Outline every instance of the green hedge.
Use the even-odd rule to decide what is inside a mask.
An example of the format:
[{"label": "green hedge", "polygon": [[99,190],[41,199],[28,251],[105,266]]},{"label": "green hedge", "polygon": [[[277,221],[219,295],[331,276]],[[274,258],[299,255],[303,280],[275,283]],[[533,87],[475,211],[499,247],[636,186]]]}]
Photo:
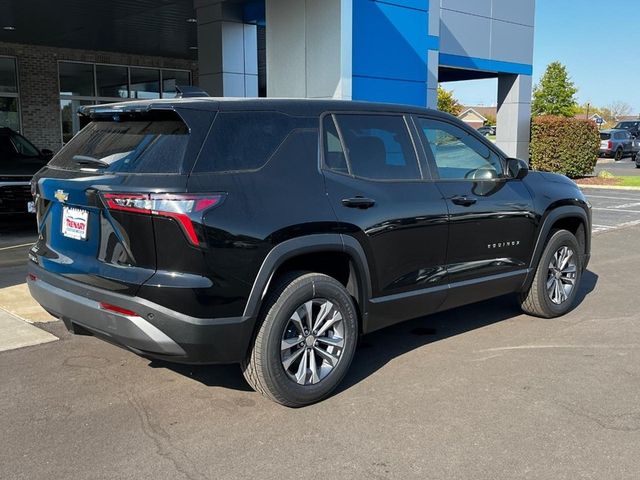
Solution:
[{"label": "green hedge", "polygon": [[595,124],[590,120],[551,116],[534,117],[532,124],[531,157],[531,167],[535,170],[560,173],[572,178],[584,176],[592,174],[597,161],[600,141],[599,133]]}]

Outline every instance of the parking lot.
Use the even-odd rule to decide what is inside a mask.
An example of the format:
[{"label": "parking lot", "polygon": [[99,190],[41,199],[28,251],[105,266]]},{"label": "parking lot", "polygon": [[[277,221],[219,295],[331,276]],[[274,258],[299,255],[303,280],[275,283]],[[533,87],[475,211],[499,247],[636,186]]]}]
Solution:
[{"label": "parking lot", "polygon": [[584,190],[589,200],[593,207],[593,232],[595,235],[608,231],[636,226],[640,224],[640,190],[626,190],[588,188]]},{"label": "parking lot", "polygon": [[[640,191],[587,189],[594,211],[593,261],[585,274],[576,309],[561,319],[543,320],[521,315],[512,297],[497,299],[398,325],[363,338],[351,370],[338,392],[320,404],[295,411],[276,405],[250,390],[236,366],[190,367],[149,361],[90,337],[71,337],[58,321],[41,326],[61,339],[57,342],[0,353],[0,415],[2,479],[72,478],[76,479],[155,478],[161,479],[292,478],[317,475],[332,478],[449,478],[470,479],[522,478],[575,479],[636,478],[640,467],[640,313],[631,298],[640,262]],[[24,246],[33,236],[27,226],[16,233],[3,231],[1,248],[17,246],[1,252],[0,280],[11,283],[24,276]]]}]

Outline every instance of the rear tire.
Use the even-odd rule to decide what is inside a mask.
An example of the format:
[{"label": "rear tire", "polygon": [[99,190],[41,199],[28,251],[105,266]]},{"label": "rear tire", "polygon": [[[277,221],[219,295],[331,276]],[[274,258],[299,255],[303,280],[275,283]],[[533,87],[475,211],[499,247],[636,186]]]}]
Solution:
[{"label": "rear tire", "polygon": [[620,148],[618,148],[615,153],[614,157],[615,161],[619,161],[623,159],[624,154],[623,150]]},{"label": "rear tire", "polygon": [[571,309],[575,300],[579,287],[582,274],[580,247],[574,235],[565,230],[556,230],[550,237],[537,266],[533,281],[528,291],[522,293],[519,298],[521,307],[524,312],[534,316],[545,318],[553,318],[563,315]]},{"label": "rear tire", "polygon": [[267,298],[263,307],[258,331],[246,360],[240,365],[246,380],[254,389],[276,402],[289,407],[300,407],[317,402],[327,397],[343,379],[352,361],[357,344],[358,324],[356,310],[352,298],[342,284],[327,275],[302,272],[293,272],[280,278],[276,283]]}]

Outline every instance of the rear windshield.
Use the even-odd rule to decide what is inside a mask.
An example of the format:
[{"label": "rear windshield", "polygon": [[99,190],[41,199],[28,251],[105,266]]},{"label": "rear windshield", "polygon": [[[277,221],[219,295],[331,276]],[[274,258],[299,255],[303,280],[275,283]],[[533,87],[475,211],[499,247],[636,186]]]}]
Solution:
[{"label": "rear windshield", "polygon": [[600,136],[601,140],[609,140],[611,138],[611,134],[609,133],[600,133]]},{"label": "rear windshield", "polygon": [[110,121],[101,121],[91,122],[68,143],[50,162],[50,166],[66,169],[77,170],[81,168],[89,168],[111,173],[119,172],[136,173],[179,173],[183,162],[189,139],[189,132],[187,126],[179,120],[131,120],[122,122]]}]

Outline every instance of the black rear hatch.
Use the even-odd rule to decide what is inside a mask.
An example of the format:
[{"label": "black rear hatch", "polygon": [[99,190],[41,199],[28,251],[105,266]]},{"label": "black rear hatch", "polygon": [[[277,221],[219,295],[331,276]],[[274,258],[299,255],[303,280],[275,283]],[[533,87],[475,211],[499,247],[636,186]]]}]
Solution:
[{"label": "black rear hatch", "polygon": [[196,160],[205,137],[215,116],[215,110],[200,110],[187,105],[183,108],[165,103],[129,103],[105,107],[89,107],[82,112],[81,119],[86,126],[35,177],[39,239],[32,251],[30,258],[49,271],[77,281],[110,290],[132,295],[156,272],[156,239],[153,213],[147,208],[151,195],[160,195],[166,204],[167,195],[185,192],[188,174]]}]

